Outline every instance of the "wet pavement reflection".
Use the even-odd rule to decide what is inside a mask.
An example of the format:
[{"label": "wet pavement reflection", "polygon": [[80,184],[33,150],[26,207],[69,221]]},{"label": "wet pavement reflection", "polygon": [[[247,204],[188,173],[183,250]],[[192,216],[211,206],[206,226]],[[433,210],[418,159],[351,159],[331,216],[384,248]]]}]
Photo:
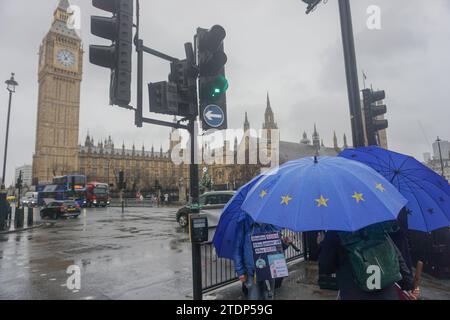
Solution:
[{"label": "wet pavement reflection", "polygon": [[[175,208],[129,208],[123,216],[119,208],[106,209],[85,209],[78,219],[60,220],[44,227],[15,234],[0,235],[0,299],[190,299],[192,287],[191,278],[191,250],[187,232],[180,228],[175,220]],[[70,266],[78,266],[80,271],[80,288],[74,288],[72,278],[67,282],[72,275],[66,272]]]}]

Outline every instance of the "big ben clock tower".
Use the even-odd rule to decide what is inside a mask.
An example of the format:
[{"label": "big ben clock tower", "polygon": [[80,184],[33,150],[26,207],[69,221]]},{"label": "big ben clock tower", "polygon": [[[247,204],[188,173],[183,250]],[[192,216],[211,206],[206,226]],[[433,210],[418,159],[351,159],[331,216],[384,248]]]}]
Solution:
[{"label": "big ben clock tower", "polygon": [[76,173],[78,169],[78,144],[80,101],[80,88],[82,77],[82,69],[83,53],[81,40],[75,31],[67,26],[67,22],[70,16],[68,9],[70,5],[68,0],[60,0],[54,14],[54,20],[50,30],[41,44],[39,52],[39,66],[38,74],[39,90],[37,120],[35,153],[33,157],[33,174],[34,182],[50,182],[54,176]]}]

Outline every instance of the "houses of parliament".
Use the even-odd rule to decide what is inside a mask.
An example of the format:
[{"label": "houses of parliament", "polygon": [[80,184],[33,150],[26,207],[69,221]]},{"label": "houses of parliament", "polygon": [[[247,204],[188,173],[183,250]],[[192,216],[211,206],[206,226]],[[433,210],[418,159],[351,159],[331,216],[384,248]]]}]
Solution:
[{"label": "houses of parliament", "polygon": [[[51,181],[54,176],[70,174],[82,174],[87,176],[89,181],[98,181],[116,185],[119,171],[125,171],[128,188],[135,190],[152,190],[156,187],[169,191],[179,192],[180,199],[186,199],[189,183],[189,165],[175,165],[171,159],[171,151],[176,142],[171,141],[169,150],[151,148],[147,149],[143,146],[134,146],[127,148],[124,144],[117,146],[111,137],[101,141],[96,141],[88,134],[83,143],[79,143],[80,88],[83,72],[83,56],[82,41],[74,30],[67,27],[69,0],[60,0],[54,14],[53,22],[49,31],[43,40],[39,50],[38,83],[39,87],[35,151],[33,157],[33,184]],[[329,148],[324,146],[315,127],[310,140],[305,132],[299,142],[279,142],[280,163],[305,156],[322,155],[335,155],[340,151],[336,135],[334,137],[334,146]],[[224,164],[216,164],[209,166],[199,166],[201,177],[204,167],[208,167],[208,171],[216,187],[232,189],[242,185],[258,173],[258,168],[249,168],[250,165]],[[269,96],[267,96],[263,129],[278,129]],[[250,123],[246,113],[243,129],[250,130]],[[234,141],[234,151],[236,155],[239,143]],[[344,135],[344,148],[348,144]],[[225,143],[224,148],[230,147],[230,143]],[[240,143],[245,143],[244,138]]]}]

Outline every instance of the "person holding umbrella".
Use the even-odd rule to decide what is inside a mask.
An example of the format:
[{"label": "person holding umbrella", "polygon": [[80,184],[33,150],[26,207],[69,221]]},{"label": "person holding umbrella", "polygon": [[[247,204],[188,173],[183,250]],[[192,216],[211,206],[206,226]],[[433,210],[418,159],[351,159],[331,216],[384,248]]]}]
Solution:
[{"label": "person holding umbrella", "polygon": [[[270,282],[269,284],[262,282],[254,283],[255,267],[252,251],[252,245],[250,239],[252,232],[277,232],[280,230],[270,225],[262,225],[256,224],[252,218],[241,208],[242,204],[246,198],[248,193],[258,182],[264,175],[260,175],[239,189],[233,197],[227,204],[224,209],[214,235],[213,242],[218,257],[233,260],[235,265],[235,270],[243,286],[243,292],[249,299],[256,300],[271,298],[273,297],[274,289],[281,286],[281,279],[277,279],[276,283]],[[292,240],[287,237],[282,238],[283,244],[283,249],[287,249],[292,244]]]},{"label": "person holding umbrella", "polygon": [[[253,255],[253,251],[251,239],[251,235],[279,232],[279,229],[272,225],[255,223],[248,215],[244,224],[243,222],[241,230],[237,230],[236,237],[237,238],[234,256],[235,269],[240,281],[243,283],[248,292],[247,298],[250,300],[270,300],[274,298],[275,284],[275,280],[271,280],[261,281],[256,278],[256,267]],[[288,244],[284,243],[284,248],[287,248]]]},{"label": "person holding umbrella", "polygon": [[450,226],[450,186],[447,180],[430,169],[411,156],[406,155],[388,150],[375,146],[344,150],[339,156],[344,158],[353,160],[364,164],[375,170],[387,179],[408,201],[408,203],[399,216],[399,232],[391,235],[410,268],[412,267],[410,248],[407,237],[408,230],[430,233],[440,229],[444,230]]},{"label": "person holding umbrella", "polygon": [[[419,289],[414,287],[414,279],[400,252],[392,241],[390,241],[389,235],[384,231],[385,240],[379,241],[376,231],[373,226],[354,234],[331,231],[326,233],[325,237],[320,245],[319,262],[320,269],[327,274],[336,274],[336,278],[339,291],[339,298],[342,300],[400,300],[396,286],[397,281],[402,290],[409,292],[410,298],[417,300],[420,293]],[[365,257],[373,255],[376,262],[381,259],[381,263],[384,268],[380,273],[380,277],[389,277],[392,273],[393,277],[385,280],[386,284],[380,281],[382,285],[369,287],[370,281],[370,269],[365,267],[361,268],[362,265],[355,256],[361,255]],[[345,240],[352,237],[357,238],[364,233],[363,238],[368,237],[363,240],[359,239],[350,245]],[[374,249],[373,244],[378,242],[378,249]],[[400,275],[395,268],[396,264],[399,267]],[[377,228],[384,228],[384,225],[378,225]],[[368,245],[364,249],[364,241]],[[355,249],[358,245],[359,241],[359,248]]]},{"label": "person holding umbrella", "polygon": [[[367,271],[381,273],[380,277],[369,290],[379,291],[402,280],[409,284],[410,275],[405,270],[401,256],[389,237],[383,223],[396,220],[401,209],[406,206],[407,201],[390,182],[370,167],[357,162],[339,157],[314,157],[292,161],[270,171],[253,186],[242,205],[242,209],[250,215],[255,222],[269,224],[299,232],[329,230],[322,245],[322,263],[331,271],[337,271],[341,288],[345,285],[353,287],[356,272],[361,285],[362,279],[371,280]],[[362,267],[358,270],[350,269],[351,263],[345,263],[346,272],[342,272],[340,261],[345,254],[350,257],[351,262],[361,263]],[[386,290],[386,295],[368,294],[374,298],[395,298],[395,291]],[[351,298],[352,296],[343,289],[343,298]],[[360,232],[363,236],[360,242],[357,236]],[[361,251],[366,259],[359,259]],[[371,244],[377,250],[371,251]],[[362,299],[366,296],[353,296]],[[370,262],[367,266],[362,264]]]}]

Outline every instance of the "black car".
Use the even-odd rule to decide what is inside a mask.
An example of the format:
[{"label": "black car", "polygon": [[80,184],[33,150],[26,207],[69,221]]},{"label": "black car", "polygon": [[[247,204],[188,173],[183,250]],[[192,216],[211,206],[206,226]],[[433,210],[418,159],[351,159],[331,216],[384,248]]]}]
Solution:
[{"label": "black car", "polygon": [[[215,191],[213,192],[208,192],[200,196],[199,200],[200,210],[221,209],[231,200],[235,193],[234,191]],[[192,211],[192,207],[191,204],[187,204],[187,205],[179,209],[176,215],[176,219],[178,223],[179,223],[181,227],[186,227],[188,224],[188,219],[189,215]]]},{"label": "black car", "polygon": [[49,218],[55,220],[59,218],[77,218],[81,213],[80,205],[74,201],[53,201],[48,203],[45,207],[41,209],[40,214],[42,219]]}]

